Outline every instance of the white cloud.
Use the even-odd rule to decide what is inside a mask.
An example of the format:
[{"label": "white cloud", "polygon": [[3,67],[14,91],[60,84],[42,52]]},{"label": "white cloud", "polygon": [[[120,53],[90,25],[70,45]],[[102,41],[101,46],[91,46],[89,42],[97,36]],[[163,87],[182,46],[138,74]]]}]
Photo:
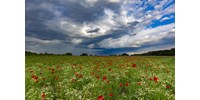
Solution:
[{"label": "white cloud", "polygon": [[63,43],[59,40],[43,40],[38,38],[30,37],[25,37],[26,42],[39,43],[37,44],[51,45],[57,44],[61,44]]},{"label": "white cloud", "polygon": [[121,1],[119,0],[107,0],[107,1],[113,3],[117,3]]},{"label": "white cloud", "polygon": [[81,39],[73,38],[71,42],[76,45],[79,44],[84,40]]},{"label": "white cloud", "polygon": [[95,46],[95,44],[90,44],[89,43],[88,48],[94,48]]},{"label": "white cloud", "polygon": [[153,43],[158,41],[168,36],[169,32],[171,32],[171,30],[174,30],[174,26],[176,26],[174,24],[170,24],[168,25],[160,26],[155,28],[143,30],[141,31],[137,34],[135,36],[125,35],[119,38],[113,39],[114,38],[109,38],[104,40],[97,44],[101,47],[106,48],[114,48],[131,47],[139,47],[145,44],[146,43]]},{"label": "white cloud", "polygon": [[165,17],[160,20],[162,22],[171,18],[167,17]]}]

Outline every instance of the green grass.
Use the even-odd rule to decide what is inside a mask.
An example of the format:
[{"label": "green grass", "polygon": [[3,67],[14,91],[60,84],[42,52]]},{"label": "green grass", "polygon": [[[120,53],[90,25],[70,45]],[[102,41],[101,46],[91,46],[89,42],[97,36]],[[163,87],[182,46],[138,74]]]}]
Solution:
[{"label": "green grass", "polygon": [[[86,57],[64,56],[26,56],[25,67],[26,68],[25,83],[25,96],[26,100],[41,100],[43,91],[45,95],[44,98],[46,100],[97,100],[100,95],[104,96],[105,100],[175,100],[175,57],[138,56],[134,57],[92,57],[90,56]],[[38,78],[38,82],[36,84],[36,79],[32,78],[33,75]],[[154,76],[158,78],[157,83],[154,79]],[[132,64],[136,64],[136,68],[132,67]],[[109,96],[110,92],[114,96]],[[102,80],[105,75],[106,79]],[[52,68],[54,69],[53,74],[52,73]],[[100,78],[96,78],[98,75]],[[124,86],[120,86],[121,83]],[[166,88],[167,85],[170,88]],[[127,86],[124,84],[128,84]],[[152,78],[152,80],[149,79]]]}]

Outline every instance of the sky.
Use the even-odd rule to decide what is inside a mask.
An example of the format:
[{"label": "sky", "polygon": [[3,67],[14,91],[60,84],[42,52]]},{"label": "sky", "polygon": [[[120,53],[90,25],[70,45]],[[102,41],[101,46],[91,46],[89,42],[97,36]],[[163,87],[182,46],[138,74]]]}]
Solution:
[{"label": "sky", "polygon": [[25,47],[26,51],[30,51],[38,53],[42,53],[46,52],[50,53],[61,54],[68,52],[70,52],[74,55],[79,55],[83,53],[86,53],[94,55],[107,55],[127,53],[130,54],[144,53],[144,52],[167,49],[174,48],[175,46],[175,0],[25,0]]}]

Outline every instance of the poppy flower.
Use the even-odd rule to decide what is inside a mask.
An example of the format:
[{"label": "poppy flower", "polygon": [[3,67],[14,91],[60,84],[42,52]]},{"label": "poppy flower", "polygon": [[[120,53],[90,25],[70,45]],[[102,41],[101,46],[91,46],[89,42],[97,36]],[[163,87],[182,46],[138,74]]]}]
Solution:
[{"label": "poppy flower", "polygon": [[170,88],[169,84],[168,86],[167,84],[166,88]]},{"label": "poppy flower", "polygon": [[103,80],[106,80],[108,78],[105,76],[104,75]]},{"label": "poppy flower", "polygon": [[154,76],[154,81],[157,82],[158,82],[158,77]]},{"label": "poppy flower", "polygon": [[98,79],[101,77],[97,76],[95,77]]},{"label": "poppy flower", "polygon": [[35,77],[33,74],[32,76],[33,80]]},{"label": "poppy flower", "polygon": [[45,96],[45,93],[43,91],[42,96],[42,100],[44,100]]},{"label": "poppy flower", "polygon": [[149,78],[149,80],[152,80],[152,78]]},{"label": "poppy flower", "polygon": [[108,71],[111,71],[111,68],[109,68]]},{"label": "poppy flower", "polygon": [[114,95],[111,93],[108,95],[112,97]]},{"label": "poppy flower", "polygon": [[35,77],[35,79],[38,79],[38,77]]},{"label": "poppy flower", "polygon": [[54,74],[56,72],[53,71],[50,73]]},{"label": "poppy flower", "polygon": [[54,68],[50,69],[53,71],[54,71]]},{"label": "poppy flower", "polygon": [[75,72],[75,75],[78,76],[79,76],[78,73]]},{"label": "poppy flower", "polygon": [[100,95],[99,97],[98,95],[98,100],[104,100],[104,96]]},{"label": "poppy flower", "polygon": [[132,64],[132,67],[135,68],[136,68],[136,64]]},{"label": "poppy flower", "polygon": [[79,75],[79,78],[82,78],[82,75]]},{"label": "poppy flower", "polygon": [[121,84],[120,82],[120,87],[123,86],[122,82]]},{"label": "poppy flower", "polygon": [[129,86],[129,84],[130,83],[126,82],[125,86]]}]

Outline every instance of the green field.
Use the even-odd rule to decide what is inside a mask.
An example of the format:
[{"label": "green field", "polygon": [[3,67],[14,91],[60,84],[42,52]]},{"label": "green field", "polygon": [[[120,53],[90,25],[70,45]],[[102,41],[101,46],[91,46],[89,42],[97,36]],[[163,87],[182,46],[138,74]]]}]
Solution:
[{"label": "green field", "polygon": [[88,57],[80,56],[26,56],[25,67],[25,96],[26,100],[90,100],[175,100],[175,57],[147,56],[135,56],[127,57],[129,56],[104,57],[86,56]]}]

